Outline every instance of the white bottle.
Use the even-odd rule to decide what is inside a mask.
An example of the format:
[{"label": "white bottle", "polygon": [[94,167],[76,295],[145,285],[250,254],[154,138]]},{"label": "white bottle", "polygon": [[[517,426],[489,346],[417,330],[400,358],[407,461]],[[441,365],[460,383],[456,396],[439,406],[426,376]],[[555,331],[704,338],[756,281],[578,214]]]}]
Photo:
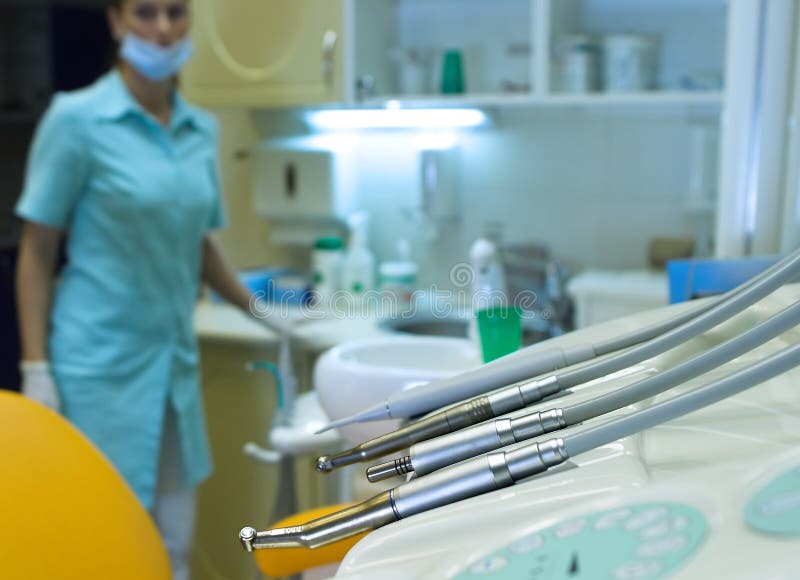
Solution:
[{"label": "white bottle", "polygon": [[374,290],[375,286],[375,257],[369,249],[367,243],[367,237],[368,215],[363,212],[355,213],[349,220],[350,232],[350,238],[347,251],[344,257],[342,271],[342,288],[351,294],[357,303],[362,300],[366,292]]},{"label": "white bottle", "polygon": [[340,280],[342,261],[342,241],[337,237],[325,237],[316,240],[311,257],[311,263],[313,278],[313,291],[315,298],[315,304],[322,306],[329,306],[334,295],[340,287]]},{"label": "white bottle", "polygon": [[380,275],[380,287],[382,298],[396,307],[396,313],[406,310],[411,303],[417,285],[418,267],[416,263],[412,261],[410,243],[405,239],[400,239],[397,244],[399,260],[381,263],[379,271]]},{"label": "white bottle", "polygon": [[472,304],[473,315],[468,326],[468,338],[474,342],[476,346],[481,347],[476,316],[479,311],[486,308],[499,305],[510,306],[504,272],[498,250],[494,243],[484,238],[479,238],[473,242],[470,251],[470,263],[473,270],[472,293],[473,291]]}]

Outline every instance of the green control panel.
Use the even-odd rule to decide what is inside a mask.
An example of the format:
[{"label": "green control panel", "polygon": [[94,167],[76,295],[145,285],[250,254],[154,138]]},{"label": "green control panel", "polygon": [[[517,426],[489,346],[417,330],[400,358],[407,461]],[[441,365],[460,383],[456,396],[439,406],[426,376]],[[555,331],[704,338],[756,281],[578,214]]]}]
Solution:
[{"label": "green control panel", "polygon": [[689,505],[667,502],[633,504],[571,519],[520,538],[501,549],[471,564],[453,577],[462,580],[468,579],[525,580],[561,579],[567,580],[605,578],[624,580],[654,579],[664,577],[685,563],[703,543],[708,533],[708,526],[705,516],[697,509]]}]

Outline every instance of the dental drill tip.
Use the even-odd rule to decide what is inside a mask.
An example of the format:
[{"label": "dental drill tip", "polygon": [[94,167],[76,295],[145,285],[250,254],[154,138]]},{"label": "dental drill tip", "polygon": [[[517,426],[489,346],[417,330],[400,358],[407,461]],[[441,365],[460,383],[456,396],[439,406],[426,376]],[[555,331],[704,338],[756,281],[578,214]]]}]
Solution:
[{"label": "dental drill tip", "polygon": [[406,456],[389,461],[367,468],[366,473],[368,481],[372,483],[378,482],[392,477],[405,475],[414,471],[410,456]]},{"label": "dental drill tip", "polygon": [[359,422],[367,422],[380,420],[391,419],[391,415],[385,402],[383,402],[376,405],[349,417],[340,419],[329,424],[316,432],[318,434],[331,429]]},{"label": "dental drill tip", "polygon": [[333,468],[330,464],[327,456],[322,456],[317,458],[316,465],[316,471],[321,472],[328,472]]},{"label": "dental drill tip", "polygon": [[248,552],[253,552],[253,546],[252,541],[256,538],[257,532],[254,528],[248,526],[243,528],[240,532],[239,537],[245,550]]},{"label": "dental drill tip", "polygon": [[347,450],[328,456],[321,456],[317,459],[316,468],[318,472],[330,472],[337,468],[354,464],[360,462],[365,461],[367,458],[359,446],[352,449]]}]

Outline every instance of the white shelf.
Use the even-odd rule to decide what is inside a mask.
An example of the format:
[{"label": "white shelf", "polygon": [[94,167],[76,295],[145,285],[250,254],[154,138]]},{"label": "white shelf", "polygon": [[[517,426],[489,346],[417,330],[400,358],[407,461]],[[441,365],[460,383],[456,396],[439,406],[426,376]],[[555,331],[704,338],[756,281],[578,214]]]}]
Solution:
[{"label": "white shelf", "polygon": [[698,91],[677,91],[661,92],[653,91],[638,93],[599,93],[577,94],[554,94],[542,96],[530,94],[475,94],[389,97],[365,100],[355,105],[366,108],[381,108],[389,106],[397,106],[401,108],[484,107],[595,107],[698,106],[720,107],[724,99],[721,91],[702,92]]},{"label": "white shelf", "polygon": [[718,106],[722,104],[722,92],[680,91],[661,92],[651,91],[652,92],[628,93],[561,94],[556,94],[536,99],[537,104],[560,106],[612,106],[629,105],[634,106],[645,105],[675,105],[679,106],[706,105]]}]

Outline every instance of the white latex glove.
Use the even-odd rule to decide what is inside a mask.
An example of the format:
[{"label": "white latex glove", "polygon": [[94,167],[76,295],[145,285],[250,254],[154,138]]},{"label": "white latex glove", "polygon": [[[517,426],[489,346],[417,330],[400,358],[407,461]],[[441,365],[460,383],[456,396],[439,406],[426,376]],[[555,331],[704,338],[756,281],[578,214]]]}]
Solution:
[{"label": "white latex glove", "polygon": [[22,361],[20,364],[20,369],[22,376],[22,393],[27,397],[44,405],[59,413],[61,408],[61,403],[57,388],[48,361]]}]

